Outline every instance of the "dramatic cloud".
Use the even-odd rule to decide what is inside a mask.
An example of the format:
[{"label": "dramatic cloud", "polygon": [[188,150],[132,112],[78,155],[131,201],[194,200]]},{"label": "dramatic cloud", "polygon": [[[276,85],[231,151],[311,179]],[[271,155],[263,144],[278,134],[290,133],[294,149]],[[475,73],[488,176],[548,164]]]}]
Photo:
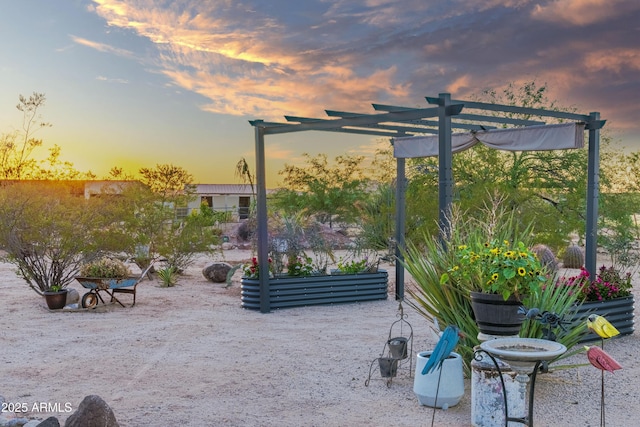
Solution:
[{"label": "dramatic cloud", "polygon": [[[635,0],[574,0],[552,1],[514,0],[471,0],[467,2],[408,0],[400,3],[389,0],[328,0],[253,2],[183,0],[159,4],[141,0],[96,0],[94,10],[111,28],[133,32],[149,40],[155,48],[153,67],[178,87],[197,93],[210,100],[201,107],[206,111],[268,119],[279,118],[284,114],[323,117],[323,108],[369,112],[371,102],[424,105],[423,96],[450,90],[459,99],[489,87],[498,89],[508,82],[525,82],[535,79],[551,88],[550,96],[562,102],[580,102],[579,108],[598,109],[605,115],[616,115],[617,125],[628,128],[636,120],[633,94],[640,92],[638,74],[640,50],[637,45],[640,4]],[[121,56],[131,54],[125,49],[74,38],[77,43]],[[602,97],[604,93],[616,94],[615,100]]]}]

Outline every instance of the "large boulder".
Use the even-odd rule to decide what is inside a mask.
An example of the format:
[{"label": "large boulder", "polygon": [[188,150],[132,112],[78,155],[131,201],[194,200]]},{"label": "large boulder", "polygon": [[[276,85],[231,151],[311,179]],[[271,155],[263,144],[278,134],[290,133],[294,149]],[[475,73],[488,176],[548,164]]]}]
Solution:
[{"label": "large boulder", "polygon": [[217,262],[205,267],[202,271],[203,276],[208,280],[218,283],[222,283],[226,281],[228,273],[233,267],[229,264],[225,262]]},{"label": "large boulder", "polygon": [[109,406],[103,399],[96,395],[89,395],[84,398],[76,411],[65,421],[65,427],[120,427],[112,410]]},{"label": "large boulder", "polygon": [[[49,417],[43,421],[36,424],[35,423],[36,427],[60,427],[60,424],[57,418],[53,417]],[[29,425],[28,424],[24,426],[26,427]]]}]

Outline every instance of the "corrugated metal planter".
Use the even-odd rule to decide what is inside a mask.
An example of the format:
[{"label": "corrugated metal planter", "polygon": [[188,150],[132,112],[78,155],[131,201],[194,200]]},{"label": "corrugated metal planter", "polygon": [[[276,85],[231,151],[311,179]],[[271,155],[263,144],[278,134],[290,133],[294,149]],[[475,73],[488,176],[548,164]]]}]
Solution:
[{"label": "corrugated metal planter", "polygon": [[[288,276],[269,278],[269,294],[270,308],[275,309],[301,306],[355,302],[387,299],[388,273],[382,269],[375,273],[342,274],[334,275],[302,276],[293,277]],[[242,307],[250,309],[260,310],[260,297],[259,280],[243,277],[241,281],[241,291]]]},{"label": "corrugated metal planter", "polygon": [[[618,329],[621,335],[628,335],[633,333],[634,329],[634,296],[629,296],[605,301],[591,302],[585,302],[575,310],[572,319],[577,322],[581,321],[585,321],[589,314],[597,314],[603,316]],[[579,342],[587,342],[601,339],[595,333],[589,333],[582,338]]]}]

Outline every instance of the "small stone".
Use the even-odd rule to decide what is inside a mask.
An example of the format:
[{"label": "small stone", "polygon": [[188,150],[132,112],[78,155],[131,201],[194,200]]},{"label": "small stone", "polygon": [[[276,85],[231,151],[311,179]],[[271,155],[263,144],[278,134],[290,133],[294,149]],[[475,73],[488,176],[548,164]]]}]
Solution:
[{"label": "small stone", "polygon": [[89,395],[84,398],[76,411],[65,421],[65,427],[120,427],[112,410],[109,406],[103,399],[96,395]]},{"label": "small stone", "polygon": [[202,271],[203,276],[208,280],[218,283],[222,283],[226,281],[228,273],[233,268],[230,264],[223,262],[216,262],[204,268]]}]

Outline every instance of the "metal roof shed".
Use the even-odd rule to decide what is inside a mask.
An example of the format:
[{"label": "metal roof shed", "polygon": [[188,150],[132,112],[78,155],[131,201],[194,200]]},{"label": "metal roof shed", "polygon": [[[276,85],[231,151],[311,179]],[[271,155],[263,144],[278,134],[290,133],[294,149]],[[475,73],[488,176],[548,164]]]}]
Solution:
[{"label": "metal roof shed", "polygon": [[[260,311],[264,313],[270,312],[268,272],[268,236],[265,171],[265,136],[279,134],[314,130],[401,138],[429,134],[437,135],[439,166],[439,222],[442,229],[446,229],[446,214],[453,200],[452,152],[452,129],[462,129],[473,134],[480,132],[490,133],[498,128],[487,123],[494,123],[514,130],[550,126],[543,121],[509,117],[498,117],[490,112],[498,112],[574,122],[589,131],[588,151],[587,216],[585,266],[590,273],[594,273],[596,268],[596,251],[599,175],[599,132],[605,122],[596,111],[587,115],[522,107],[458,100],[452,100],[450,94],[442,93],[437,97],[427,97],[427,102],[436,106],[425,109],[373,104],[376,114],[364,114],[326,110],[327,115],[335,118],[325,119],[285,116],[287,123],[258,120],[250,121],[255,131],[255,151],[256,157],[258,254],[260,289]],[[416,157],[399,154],[395,149],[397,166],[396,213],[396,255],[401,261],[404,244],[405,202],[405,157]],[[404,269],[396,268],[396,299],[404,299]],[[479,110],[481,114],[463,114],[462,109]],[[435,144],[435,139],[425,139],[426,144]],[[567,149],[563,146],[554,149]]]}]

